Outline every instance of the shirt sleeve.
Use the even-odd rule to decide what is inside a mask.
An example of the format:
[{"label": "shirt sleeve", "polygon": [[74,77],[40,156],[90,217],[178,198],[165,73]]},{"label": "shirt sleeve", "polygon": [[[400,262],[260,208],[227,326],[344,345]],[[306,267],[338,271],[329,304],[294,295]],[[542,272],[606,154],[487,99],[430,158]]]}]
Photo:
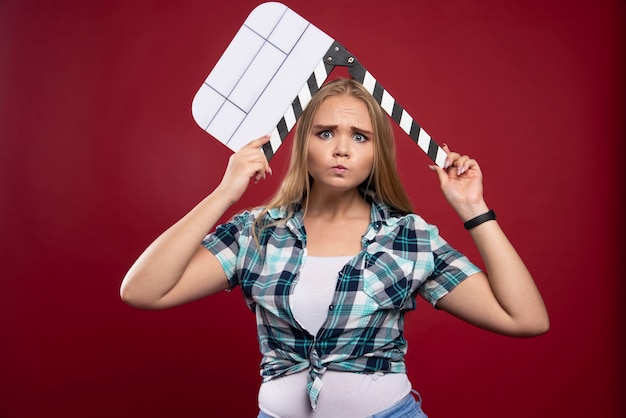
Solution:
[{"label": "shirt sleeve", "polygon": [[438,228],[429,224],[429,231],[431,248],[433,256],[434,268],[432,272],[423,284],[419,287],[419,294],[426,300],[434,306],[442,297],[446,295],[459,284],[468,277],[482,270],[476,266],[465,256],[450,246],[439,234]]},{"label": "shirt sleeve", "polygon": [[240,252],[240,237],[244,228],[250,217],[248,213],[244,212],[235,216],[229,221],[216,227],[215,231],[207,235],[201,243],[204,247],[216,256],[226,274],[229,284],[230,290],[240,283],[236,274],[237,259]]}]

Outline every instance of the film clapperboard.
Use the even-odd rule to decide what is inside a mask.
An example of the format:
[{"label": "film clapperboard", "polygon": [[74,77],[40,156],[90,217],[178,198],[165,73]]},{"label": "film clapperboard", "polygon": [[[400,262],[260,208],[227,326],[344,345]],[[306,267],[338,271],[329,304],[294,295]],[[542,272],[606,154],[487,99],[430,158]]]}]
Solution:
[{"label": "film clapperboard", "polygon": [[269,2],[257,6],[249,15],[194,97],[192,108],[193,118],[200,127],[233,151],[237,151],[250,141],[271,132],[271,140],[262,148],[269,161],[294,126],[312,95],[316,93],[336,66],[346,67],[350,76],[363,85],[387,113],[429,157],[437,166],[444,167],[446,152],[434,141],[346,48],[325,33],[281,3]]}]

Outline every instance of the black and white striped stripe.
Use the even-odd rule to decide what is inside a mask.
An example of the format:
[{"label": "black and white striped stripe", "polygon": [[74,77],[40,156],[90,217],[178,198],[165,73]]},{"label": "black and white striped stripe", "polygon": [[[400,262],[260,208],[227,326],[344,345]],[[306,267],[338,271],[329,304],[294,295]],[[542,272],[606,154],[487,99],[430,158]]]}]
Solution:
[{"label": "black and white striped stripe", "polygon": [[386,112],[400,127],[429,157],[437,166],[444,167],[446,153],[431,137],[428,133],[417,124],[413,118],[356,59],[352,57],[349,62],[343,62],[347,52],[340,44],[334,43],[329,51],[343,55],[341,59],[331,63],[326,59],[320,62],[273,131],[270,140],[263,148],[264,153],[269,161],[295,125],[312,96],[319,90],[335,66],[340,65],[348,66],[350,75],[367,89]]},{"label": "black and white striped stripe", "polygon": [[377,81],[361,64],[355,61],[354,65],[349,68],[349,72],[355,80],[359,82],[372,94],[375,99],[388,114],[400,127],[429,157],[438,166],[443,167],[445,162],[446,153],[430,136],[427,132],[418,125],[415,121],[383,87]]}]

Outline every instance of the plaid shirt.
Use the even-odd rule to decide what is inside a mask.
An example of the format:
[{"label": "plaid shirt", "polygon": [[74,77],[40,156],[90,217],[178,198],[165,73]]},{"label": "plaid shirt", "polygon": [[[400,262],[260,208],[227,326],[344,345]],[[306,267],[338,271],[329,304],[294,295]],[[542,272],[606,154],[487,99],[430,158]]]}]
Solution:
[{"label": "plaid shirt", "polygon": [[303,212],[299,204],[295,209],[295,215],[287,219],[287,209],[272,209],[264,216],[265,227],[258,237],[260,246],[256,244],[252,232],[261,210],[246,211],[237,215],[207,236],[202,244],[219,259],[232,287],[240,285],[249,308],[256,314],[260,350],[262,354],[261,373],[264,381],[280,376],[307,370],[309,374],[308,394],[314,409],[322,384],[321,378],[326,369],[360,373],[402,373],[406,371],[404,360],[407,344],[403,334],[405,312],[415,308],[415,297],[418,293],[433,305],[464,279],[479,271],[467,258],[455,250],[440,237],[437,229],[415,214],[405,215],[394,213],[373,195],[370,224],[362,238],[362,250],[346,264],[340,272],[333,302],[329,307],[326,321],[316,336],[312,335],[302,328],[294,318],[289,301],[306,253],[306,235],[303,223]]}]

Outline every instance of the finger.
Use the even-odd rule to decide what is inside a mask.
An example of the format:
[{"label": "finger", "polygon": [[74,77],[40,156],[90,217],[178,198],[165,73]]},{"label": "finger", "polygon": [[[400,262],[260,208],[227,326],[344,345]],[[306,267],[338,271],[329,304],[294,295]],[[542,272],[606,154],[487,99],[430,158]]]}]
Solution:
[{"label": "finger", "polygon": [[474,169],[480,171],[480,168],[477,161],[474,159],[469,158],[465,165],[464,173]]},{"label": "finger", "polygon": [[456,169],[456,174],[460,176],[461,175],[467,170],[467,163],[470,158],[466,155],[462,155],[464,156],[459,156],[454,162],[452,166],[457,168]]},{"label": "finger", "polygon": [[244,146],[244,148],[260,148],[270,140],[271,136],[270,134],[267,134],[259,138],[253,140]]},{"label": "finger", "polygon": [[272,175],[273,172],[262,149],[250,150],[251,154],[248,161],[254,168],[254,172],[252,177],[254,177],[255,184],[258,183],[261,179],[265,180],[268,174]]},{"label": "finger", "polygon": [[265,153],[262,148],[256,148],[255,152],[251,161],[256,162],[258,162],[262,164],[262,170],[258,170],[258,172],[262,172],[264,180],[267,173],[268,174],[272,175],[273,173],[266,156]]},{"label": "finger", "polygon": [[474,168],[480,170],[477,161],[473,159],[466,155],[462,156],[458,153],[450,151],[449,147],[446,143],[442,143],[442,148],[447,154],[446,159],[444,163],[444,169],[448,170],[447,169],[451,167],[456,167],[456,171],[458,176],[463,174]]},{"label": "finger", "polygon": [[259,161],[263,163],[264,167],[264,171],[267,173],[272,174],[272,171],[262,146],[268,142],[272,135],[268,134],[252,141],[247,144],[241,149],[251,150],[249,151],[255,150],[252,153],[252,157],[251,161]]},{"label": "finger", "polygon": [[457,175],[462,175],[467,172],[471,170],[471,169],[478,168],[478,164],[476,160],[471,158],[468,156],[464,156],[459,159],[459,163],[457,167]]},{"label": "finger", "polygon": [[260,163],[265,164],[266,160],[263,150],[257,147],[253,148],[243,148],[240,151],[245,157],[248,162],[253,163]]},{"label": "finger", "polygon": [[447,155],[446,154],[446,159],[444,162],[444,167],[442,168],[446,169],[449,167],[452,161],[450,157],[451,152],[449,147],[448,144],[444,143],[442,145],[442,149],[444,150]]},{"label": "finger", "polygon": [[259,182],[261,179],[265,180],[267,172],[266,169],[263,168],[258,170],[254,173],[254,178],[255,184]]},{"label": "finger", "polygon": [[[264,170],[263,179],[265,179],[265,174],[268,173],[271,175],[273,174],[271,167],[268,162],[267,157],[263,149],[259,148],[260,153],[262,158],[262,161],[264,166]],[[267,137],[269,140],[269,135]]]},{"label": "finger", "polygon": [[465,155],[461,155],[454,152],[450,152],[447,157],[444,166],[445,170],[453,167],[456,168],[456,174],[460,176],[461,175],[466,172],[471,168],[472,164],[470,161],[473,161],[469,156]]},{"label": "finger", "polygon": [[446,159],[444,165],[444,169],[447,169],[455,165],[458,159],[461,157],[459,153],[449,151],[446,157]]}]

